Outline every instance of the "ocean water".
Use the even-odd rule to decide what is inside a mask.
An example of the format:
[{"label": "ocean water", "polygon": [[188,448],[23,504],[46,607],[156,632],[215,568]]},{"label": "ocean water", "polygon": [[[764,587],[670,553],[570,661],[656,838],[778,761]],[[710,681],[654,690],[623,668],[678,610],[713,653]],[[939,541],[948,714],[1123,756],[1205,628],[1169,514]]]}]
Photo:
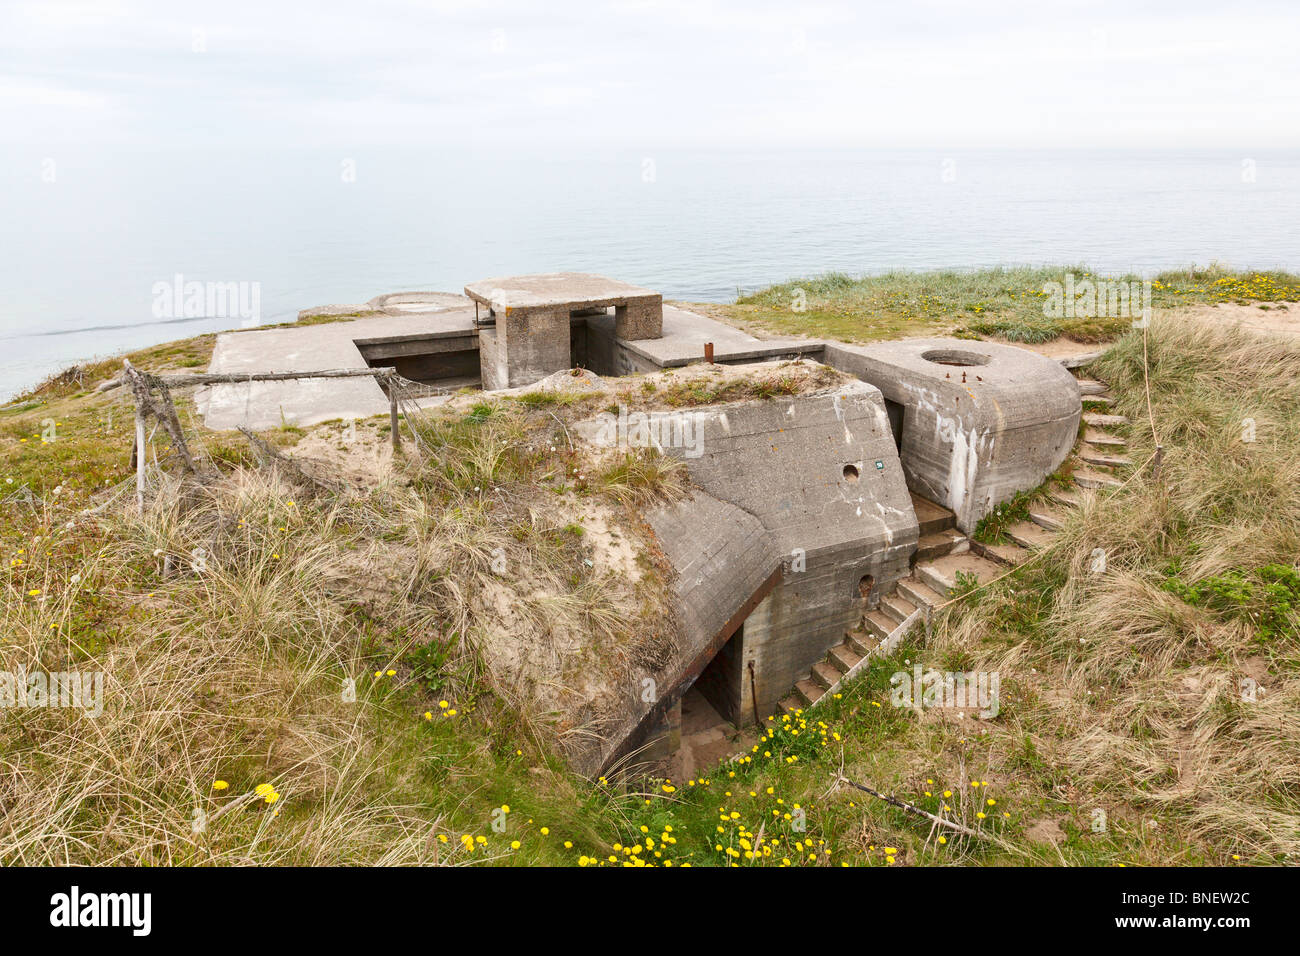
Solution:
[{"label": "ocean water", "polygon": [[[466,282],[497,275],[564,270],[601,272],[653,288],[677,299],[725,301],[769,283],[830,270],[861,274],[896,268],[924,269],[1023,264],[1086,264],[1104,272],[1152,272],[1196,263],[1300,270],[1300,152],[1256,151],[670,151],[527,155],[477,151],[468,143],[434,149],[153,152],[67,148],[50,157],[19,149],[0,154],[0,396],[7,397],[71,363],[203,332],[292,319],[305,306],[365,301],[378,293],[418,289],[459,291]],[[245,294],[257,293],[257,314],[228,307],[219,315],[168,315],[158,302],[179,276],[186,282],[240,283]]]}]

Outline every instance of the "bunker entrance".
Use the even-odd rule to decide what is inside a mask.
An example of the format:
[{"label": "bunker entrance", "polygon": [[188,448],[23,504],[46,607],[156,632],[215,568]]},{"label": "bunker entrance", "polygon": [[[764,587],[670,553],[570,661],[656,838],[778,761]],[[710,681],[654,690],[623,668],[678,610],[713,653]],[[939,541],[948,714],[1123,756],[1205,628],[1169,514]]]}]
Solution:
[{"label": "bunker entrance", "polygon": [[[739,723],[741,718],[743,681],[743,645],[744,627],[743,622],[733,635],[723,645],[704,669],[691,689],[698,692],[704,704],[717,715],[714,723]],[[686,714],[683,710],[684,730]]]},{"label": "bunker entrance", "polygon": [[680,746],[672,758],[673,774],[688,777],[713,766],[734,752],[736,738],[741,734],[738,726],[752,716],[744,707],[744,688],[748,686],[743,663],[744,626],[743,622],[705,667],[694,683],[682,696]]},{"label": "bunker entrance", "polygon": [[903,404],[885,399],[885,404],[890,427],[897,450],[901,453],[905,409]]},{"label": "bunker entrance", "polygon": [[461,335],[448,337],[408,338],[397,340],[372,341],[355,343],[369,367],[392,367],[406,379],[423,384],[455,389],[466,387],[481,388],[481,372],[477,335]]}]

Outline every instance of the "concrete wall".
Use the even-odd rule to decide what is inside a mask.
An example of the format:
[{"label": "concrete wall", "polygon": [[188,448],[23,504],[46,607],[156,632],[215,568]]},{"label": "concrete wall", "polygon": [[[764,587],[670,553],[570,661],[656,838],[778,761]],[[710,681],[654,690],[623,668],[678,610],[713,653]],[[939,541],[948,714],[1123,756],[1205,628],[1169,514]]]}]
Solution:
[{"label": "concrete wall", "polygon": [[1059,363],[1023,349],[993,343],[952,339],[913,339],[865,346],[827,345],[824,360],[833,367],[846,371],[879,388],[885,398],[904,406],[901,458],[909,487],[918,494],[953,510],[959,528],[968,533],[1000,502],[1038,485],[1063,462],[1075,442],[1082,408],[1076,382]]},{"label": "concrete wall", "polygon": [[570,332],[570,316],[568,309],[549,311],[507,311],[497,314],[495,327],[480,329],[481,370],[483,387],[489,389],[516,387],[531,384],[557,371],[571,367]]},{"label": "concrete wall", "polygon": [[[852,383],[831,390],[800,396],[696,409],[702,453],[694,459],[668,447],[687,462],[694,486],[756,518],[769,535],[782,573],[780,584],[745,620],[741,667],[748,684],[748,664],[754,664],[755,688],[745,686],[735,708],[748,715],[756,695],[761,715],[772,713],[778,700],[856,623],[864,607],[857,587],[865,574],[875,579],[871,603],[906,572],[917,541],[917,524],[879,390],[865,383]],[[655,529],[663,542],[665,533],[698,534],[701,525],[689,521],[678,531]],[[846,477],[846,465],[856,473]]]},{"label": "concrete wall", "polygon": [[596,316],[586,319],[586,350],[589,368],[600,375],[613,376],[659,371],[658,365],[627,348],[615,335],[616,325],[614,316]]},{"label": "concrete wall", "polygon": [[[624,695],[621,716],[603,729],[599,738],[586,738],[587,749],[572,758],[580,772],[595,773],[606,769],[619,758],[649,744],[651,748],[636,759],[650,760],[657,756],[656,742],[672,736],[675,718],[680,723],[679,699],[721,649],[758,596],[769,590],[780,561],[771,536],[756,517],[697,488],[690,498],[654,508],[645,516],[676,575],[673,584],[682,643],[673,648],[661,668],[636,674],[627,688],[620,689]],[[646,677],[655,682],[655,700],[644,700]]]}]

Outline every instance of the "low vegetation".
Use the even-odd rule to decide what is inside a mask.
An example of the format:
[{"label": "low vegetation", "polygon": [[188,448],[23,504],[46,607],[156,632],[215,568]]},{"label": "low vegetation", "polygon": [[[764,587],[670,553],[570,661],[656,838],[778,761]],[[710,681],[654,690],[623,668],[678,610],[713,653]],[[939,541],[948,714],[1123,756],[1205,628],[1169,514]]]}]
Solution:
[{"label": "low vegetation", "polygon": [[[839,272],[791,280],[738,298],[734,305],[709,307],[711,311],[741,325],[753,325],[776,334],[794,334],[857,342],[925,334],[954,334],[960,337],[995,337],[1014,342],[1039,343],[1061,338],[1088,344],[1112,341],[1127,331],[1141,308],[1120,314],[1099,309],[1091,315],[1061,311],[1052,317],[1050,283],[1065,284],[1067,272],[1076,283],[1143,283],[1138,275],[1099,275],[1085,265],[1066,267],[1029,267],[927,272],[894,271],[856,278]],[[1151,306],[1157,310],[1224,302],[1261,305],[1300,300],[1300,276],[1283,272],[1233,271],[1215,266],[1163,272],[1151,279]]]},{"label": "low vegetation", "polygon": [[[1293,344],[1158,317],[1146,334],[1128,330],[1091,371],[1111,384],[1139,473],[1122,491],[1089,497],[1046,554],[989,588],[967,582],[961,600],[814,710],[755,729],[734,760],[685,780],[586,780],[566,768],[563,747],[600,714],[574,705],[584,667],[617,669],[672,640],[663,570],[636,519],[636,504],[685,493],[681,470],[653,454],[591,461],[572,449],[568,427],[609,404],[608,392],[561,400],[468,398],[404,424],[410,457],[392,467],[385,458],[387,418],[269,435],[283,448],[339,451],[335,471],[371,462],[364,490],[343,495],[258,468],[243,439],[203,432],[183,395],[180,414],[212,478],[178,487],[161,441],[152,506],[141,516],[130,509],[130,399],[120,391],[94,393],[116,361],[57,378],[0,411],[0,540],[7,551],[0,672],[102,671],[104,712],[5,706],[0,717],[0,863],[172,864],[829,865],[1292,863],[1300,852],[1300,419],[1300,350]],[[1001,675],[1000,711],[994,719],[894,707],[895,675],[917,667]],[[665,407],[783,392],[780,377],[727,390],[670,377],[619,385]],[[554,687],[492,665],[512,648],[549,649]],[[202,360],[211,340],[191,340],[132,358],[150,370]],[[965,825],[960,833],[841,784],[840,775]],[[598,547],[626,553],[631,571],[612,579],[596,560]],[[1013,500],[980,533],[995,539],[1021,506]],[[926,294],[946,303],[954,294],[946,280]],[[1157,440],[1164,447],[1159,475],[1150,467]]]}]

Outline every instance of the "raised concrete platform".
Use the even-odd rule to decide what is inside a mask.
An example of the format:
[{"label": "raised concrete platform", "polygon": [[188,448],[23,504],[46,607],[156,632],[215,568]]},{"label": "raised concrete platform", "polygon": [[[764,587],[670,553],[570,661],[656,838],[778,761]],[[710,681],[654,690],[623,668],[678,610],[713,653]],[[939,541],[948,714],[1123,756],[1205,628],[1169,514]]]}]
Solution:
[{"label": "raised concrete platform", "polygon": [[570,329],[572,319],[594,315],[612,306],[615,338],[622,340],[659,338],[662,334],[662,295],[653,291],[595,274],[565,272],[485,279],[465,286],[465,294],[478,305],[487,307],[488,316],[480,322],[490,326],[480,338],[483,384],[490,388],[504,388],[528,384],[571,365],[572,349]]},{"label": "raised concrete platform", "polygon": [[891,419],[909,489],[954,511],[960,530],[968,533],[1000,502],[1021,491],[1036,487],[1064,461],[1076,439],[1082,407],[1075,379],[1060,363],[1010,345],[948,338],[888,341],[866,346],[826,345],[823,361],[878,387],[890,405]]},{"label": "raised concrete platform", "polygon": [[[304,309],[300,317],[360,315],[339,321],[219,334],[209,372],[250,373],[394,365],[411,378],[402,363],[413,358],[477,350],[495,331],[477,326],[472,301],[450,293],[420,292],[381,295],[363,304],[340,304]],[[561,367],[570,368],[573,361],[602,375],[623,375],[685,365],[703,360],[705,342],[713,342],[716,362],[727,364],[799,356],[820,357],[823,343],[792,340],[761,340],[708,317],[670,306],[663,309],[663,337],[630,342],[615,337],[615,315],[603,314],[569,320],[572,352]],[[306,380],[216,386],[200,390],[196,400],[208,428],[232,429],[242,425],[255,429],[274,428],[283,422],[306,425],[337,418],[359,418],[388,412],[388,402],[379,386],[370,379]]]}]

